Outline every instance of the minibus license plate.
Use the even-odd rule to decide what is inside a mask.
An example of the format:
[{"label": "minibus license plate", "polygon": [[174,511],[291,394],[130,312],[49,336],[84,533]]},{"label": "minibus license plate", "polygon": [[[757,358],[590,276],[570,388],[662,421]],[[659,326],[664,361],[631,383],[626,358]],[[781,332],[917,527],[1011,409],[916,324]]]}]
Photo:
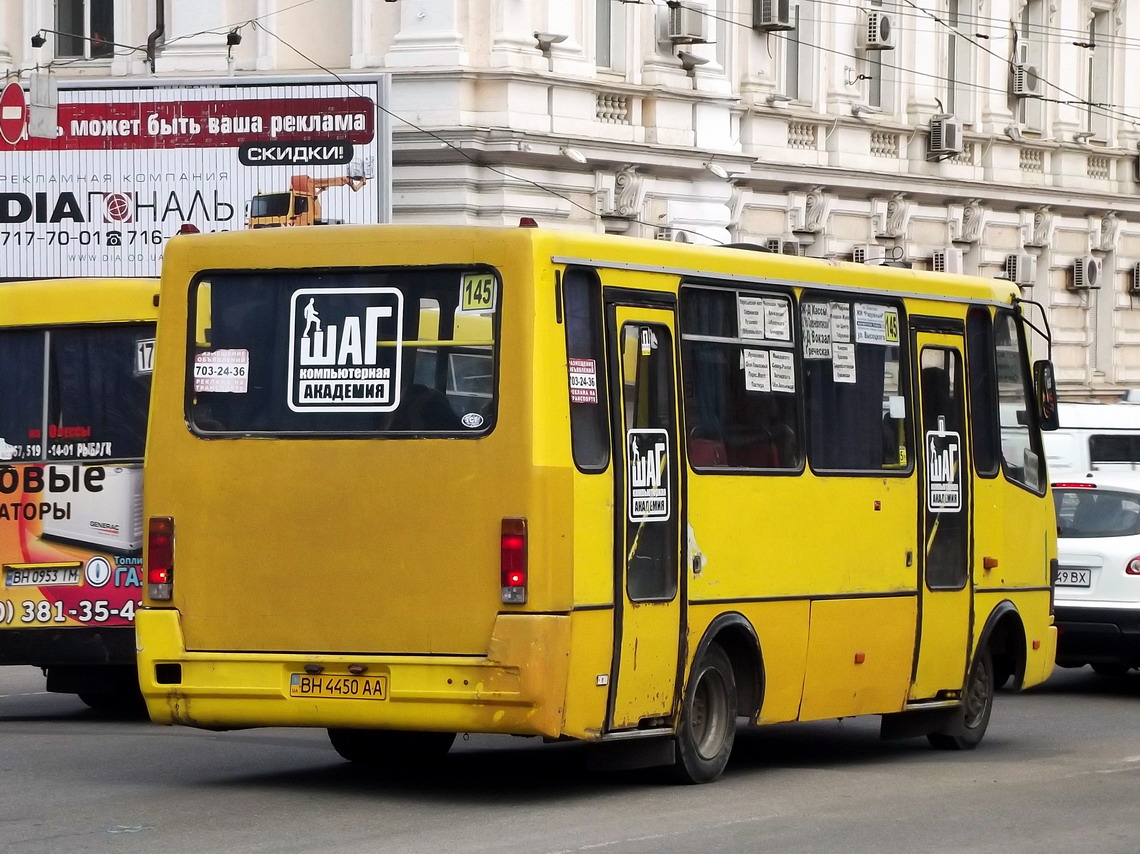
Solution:
[{"label": "minibus license plate", "polygon": [[294,673],[290,677],[289,693],[291,697],[300,697],[362,699],[383,700],[387,699],[387,676],[361,676],[326,674],[315,675]]},{"label": "minibus license plate", "polygon": [[1087,569],[1063,569],[1058,569],[1056,586],[1075,587],[1091,587],[1091,570]]},{"label": "minibus license plate", "polygon": [[80,581],[80,567],[76,566],[65,567],[23,568],[9,567],[5,568],[5,586],[10,587],[60,585],[78,585]]}]

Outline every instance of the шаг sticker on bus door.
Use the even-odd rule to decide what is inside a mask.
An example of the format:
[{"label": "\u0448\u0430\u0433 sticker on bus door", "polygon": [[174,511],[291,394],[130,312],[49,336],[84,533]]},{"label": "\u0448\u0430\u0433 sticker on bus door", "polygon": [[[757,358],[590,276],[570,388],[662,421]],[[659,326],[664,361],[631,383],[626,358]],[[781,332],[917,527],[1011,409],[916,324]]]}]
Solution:
[{"label": "\u0448\u0430\u0433 sticker on bus door", "polygon": [[945,417],[939,416],[937,430],[927,431],[925,438],[927,461],[927,509],[931,512],[946,512],[957,513],[961,508],[961,438],[958,432],[945,430]]},{"label": "\u0448\u0430\u0433 sticker on bus door", "polygon": [[663,429],[629,429],[627,433],[628,473],[628,489],[627,504],[629,521],[634,523],[669,520],[671,513],[671,497],[669,493],[669,433]]}]

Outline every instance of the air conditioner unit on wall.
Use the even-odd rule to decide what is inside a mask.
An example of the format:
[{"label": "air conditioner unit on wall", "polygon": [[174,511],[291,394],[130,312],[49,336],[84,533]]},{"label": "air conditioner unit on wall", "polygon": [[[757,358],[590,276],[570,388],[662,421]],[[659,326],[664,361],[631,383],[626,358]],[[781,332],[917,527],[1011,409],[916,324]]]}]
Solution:
[{"label": "air conditioner unit on wall", "polygon": [[934,251],[932,259],[932,271],[956,274],[962,274],[964,269],[964,254],[962,249],[949,247],[942,250]]},{"label": "air conditioner unit on wall", "polygon": [[1037,256],[1026,253],[1008,255],[1005,264],[1005,277],[1017,285],[1031,285],[1035,283],[1036,275]]},{"label": "air conditioner unit on wall", "polygon": [[687,234],[684,229],[680,229],[670,226],[663,226],[658,228],[654,238],[659,240],[682,243],[688,243],[689,241]]},{"label": "air conditioner unit on wall", "polygon": [[1030,64],[1031,51],[1029,44],[1023,42],[1017,46],[1017,58],[1012,67],[1012,94],[1020,98],[1041,97],[1043,86],[1036,67]]},{"label": "air conditioner unit on wall", "polygon": [[1102,260],[1091,256],[1075,258],[1072,270],[1073,274],[1071,286],[1073,290],[1082,290],[1099,289],[1102,270]]},{"label": "air conditioner unit on wall", "polygon": [[961,153],[963,149],[962,138],[963,130],[962,123],[951,116],[945,115],[937,115],[931,118],[928,144],[927,159],[938,160]]},{"label": "air conditioner unit on wall", "polygon": [[880,264],[886,261],[886,247],[878,244],[864,243],[853,246],[852,259],[855,263],[870,264]]},{"label": "air conditioner unit on wall", "polygon": [[883,12],[876,10],[862,10],[862,19],[857,40],[858,48],[865,50],[888,50],[894,48],[893,22],[889,16]]},{"label": "air conditioner unit on wall", "polygon": [[1129,282],[1129,293],[1133,295],[1140,294],[1140,261],[1132,266]]},{"label": "air conditioner unit on wall", "polygon": [[795,6],[792,0],[753,0],[753,28],[759,31],[783,31],[795,29]]},{"label": "air conditioner unit on wall", "polygon": [[668,39],[674,43],[705,43],[707,39],[705,35],[705,17],[703,10],[678,3],[669,7],[668,14]]},{"label": "air conditioner unit on wall", "polygon": [[799,241],[793,239],[781,238],[769,238],[765,241],[767,250],[774,253],[800,256],[802,253],[802,249]]}]

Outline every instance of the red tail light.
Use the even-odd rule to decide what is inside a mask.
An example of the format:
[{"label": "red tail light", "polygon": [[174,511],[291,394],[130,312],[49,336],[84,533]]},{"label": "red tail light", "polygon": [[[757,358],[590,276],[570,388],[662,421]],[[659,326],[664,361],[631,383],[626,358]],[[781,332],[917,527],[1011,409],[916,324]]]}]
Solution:
[{"label": "red tail light", "polygon": [[1140,576],[1140,556],[1136,556],[1128,561],[1125,567],[1125,575]]},{"label": "red tail light", "polygon": [[156,516],[149,519],[147,558],[148,597],[153,600],[168,601],[172,598],[174,523],[172,517]]},{"label": "red tail light", "polygon": [[503,518],[501,525],[501,601],[505,604],[525,604],[527,600],[528,565],[527,544],[527,524],[525,518]]}]

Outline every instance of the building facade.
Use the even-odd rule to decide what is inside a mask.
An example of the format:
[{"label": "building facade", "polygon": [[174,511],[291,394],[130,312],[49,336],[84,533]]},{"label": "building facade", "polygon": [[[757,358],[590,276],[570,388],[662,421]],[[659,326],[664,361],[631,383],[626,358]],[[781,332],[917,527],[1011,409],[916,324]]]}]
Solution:
[{"label": "building facade", "polygon": [[1010,277],[1047,310],[1063,395],[1111,399],[1140,384],[1140,91],[1126,85],[1140,74],[1140,0],[660,0],[13,0],[0,5],[0,68],[13,80],[38,67],[61,77],[220,76],[389,72],[392,78],[393,212],[395,221],[512,224],[529,215],[545,226],[694,242],[745,242],[825,258],[893,261],[915,267]]}]

